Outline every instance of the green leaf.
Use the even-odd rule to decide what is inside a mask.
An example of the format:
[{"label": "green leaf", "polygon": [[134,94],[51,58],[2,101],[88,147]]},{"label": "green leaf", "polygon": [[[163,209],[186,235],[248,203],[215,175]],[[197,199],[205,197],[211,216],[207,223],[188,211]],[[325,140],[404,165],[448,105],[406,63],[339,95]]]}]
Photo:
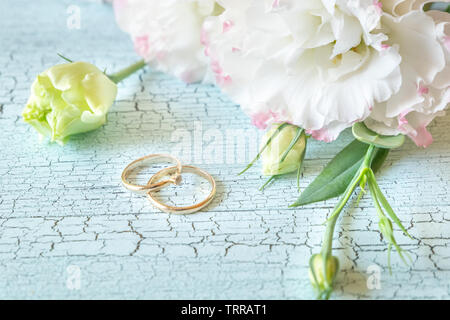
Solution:
[{"label": "green leaf", "polygon": [[387,136],[380,135],[371,130],[367,128],[365,124],[360,122],[353,125],[352,130],[354,137],[360,141],[367,144],[372,144],[379,148],[391,149],[400,147],[404,143],[405,139],[405,135]]},{"label": "green leaf", "polygon": [[354,140],[333,158],[330,162],[319,175],[301,194],[297,201],[292,206],[299,206],[329,199],[338,196],[344,192],[360,166],[363,160],[365,154],[369,146],[356,140]]},{"label": "green leaf", "polygon": [[[333,158],[319,175],[301,194],[297,201],[289,207],[295,207],[326,200],[339,196],[344,193],[358,171],[363,161],[369,145],[356,140],[354,140]],[[378,171],[381,167],[385,160],[389,151],[385,149],[376,149],[374,157],[372,161],[372,168],[374,172]]]},{"label": "green leaf", "polygon": [[450,5],[448,5],[444,2],[442,1],[438,1],[440,2],[429,3],[425,4],[423,8],[425,12],[426,11],[433,10],[437,10],[450,13]]},{"label": "green leaf", "polygon": [[378,172],[381,168],[385,161],[390,151],[390,149],[379,148],[377,150],[373,160],[372,159],[371,167],[374,173]]}]

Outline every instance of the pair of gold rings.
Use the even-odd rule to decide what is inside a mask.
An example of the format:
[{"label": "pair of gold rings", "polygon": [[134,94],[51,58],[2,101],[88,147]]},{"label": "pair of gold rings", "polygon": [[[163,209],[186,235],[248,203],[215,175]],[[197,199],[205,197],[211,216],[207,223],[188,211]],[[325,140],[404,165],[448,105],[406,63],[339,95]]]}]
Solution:
[{"label": "pair of gold rings", "polygon": [[[140,158],[127,165],[123,171],[121,177],[124,187],[131,191],[139,193],[146,193],[149,200],[155,207],[164,212],[178,214],[190,214],[199,211],[208,205],[214,197],[216,192],[216,184],[214,179],[209,173],[196,167],[188,165],[182,165],[178,159],[170,155],[164,154],[152,154]],[[186,173],[193,173],[206,179],[211,184],[212,188],[208,196],[202,201],[193,205],[180,207],[171,206],[163,203],[154,196],[154,193],[159,190],[170,184],[180,185],[182,180],[181,176],[183,172]],[[167,161],[172,162],[176,165],[161,170],[152,176],[146,185],[139,185],[130,183],[128,179],[130,174],[135,168],[140,167],[142,163],[148,161]],[[159,180],[167,175],[169,177],[164,180]]]}]

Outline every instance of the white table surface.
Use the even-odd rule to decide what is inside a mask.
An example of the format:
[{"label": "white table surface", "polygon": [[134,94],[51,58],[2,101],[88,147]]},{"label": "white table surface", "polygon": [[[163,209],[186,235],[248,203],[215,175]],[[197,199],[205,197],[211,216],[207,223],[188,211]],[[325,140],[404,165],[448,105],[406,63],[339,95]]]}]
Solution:
[{"label": "white table surface", "polygon": [[[334,206],[336,199],[296,209],[287,208],[297,197],[294,177],[277,181],[263,193],[257,190],[263,182],[259,164],[243,176],[236,175],[250,159],[245,147],[233,152],[234,145],[225,139],[232,133],[255,132],[248,119],[239,108],[210,85],[186,85],[169,76],[145,69],[120,84],[117,101],[110,111],[107,124],[97,131],[75,137],[65,146],[40,144],[33,129],[22,121],[20,115],[28,97],[31,83],[38,73],[61,61],[56,54],[61,53],[73,59],[88,61],[112,71],[125,66],[137,59],[128,36],[116,27],[111,7],[100,3],[60,0],[2,0],[0,6],[0,298],[75,298],[278,299],[314,298],[307,275],[307,266],[310,255],[319,251],[324,229],[323,222]],[[392,152],[378,177],[381,188],[415,240],[410,240],[398,232],[397,240],[411,255],[415,263],[410,267],[403,266],[394,252],[392,276],[387,271],[387,248],[378,231],[376,215],[370,197],[365,197],[358,208],[347,210],[337,226],[334,247],[342,266],[334,298],[355,299],[450,298],[450,116],[436,120],[431,129],[435,142],[427,149],[419,149],[409,141],[400,149]],[[178,145],[173,133],[194,137],[194,125],[201,126],[203,132],[223,134],[224,139],[214,142],[215,146],[224,147],[224,157],[215,163],[189,157],[189,153],[182,159],[210,171],[218,182],[218,194],[207,210],[190,216],[167,215],[154,209],[145,198],[126,191],[120,184],[120,172],[129,161],[149,153],[174,153]],[[351,138],[348,132],[332,145],[310,141],[301,184],[303,189],[319,173],[321,169]],[[66,25],[69,5],[80,7],[81,29],[68,29]],[[370,266],[380,267],[381,289],[367,288]],[[79,286],[72,283],[73,270],[80,270]],[[222,159],[236,153],[239,157],[230,163]],[[209,141],[199,145],[207,156]],[[188,182],[181,190],[190,191]]]}]

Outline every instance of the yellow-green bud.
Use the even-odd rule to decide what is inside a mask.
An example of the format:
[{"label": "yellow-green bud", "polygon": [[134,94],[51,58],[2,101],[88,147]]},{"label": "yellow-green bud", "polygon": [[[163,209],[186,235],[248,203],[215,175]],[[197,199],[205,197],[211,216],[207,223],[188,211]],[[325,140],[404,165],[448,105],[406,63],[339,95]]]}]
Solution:
[{"label": "yellow-green bud", "polygon": [[[262,154],[262,161],[263,167],[262,172],[264,175],[271,176],[289,173],[297,170],[302,162],[306,148],[306,136],[303,132],[298,140],[281,163],[281,161],[283,155],[290,145],[293,140],[297,135],[299,128],[293,125],[287,125],[274,137]],[[272,137],[279,125],[280,124],[275,124],[266,133],[262,140],[262,147],[266,144],[268,140]]]},{"label": "yellow-green bud", "polygon": [[22,114],[24,120],[35,128],[41,136],[46,136],[62,145],[68,136],[97,129],[106,122],[106,114],[116,98],[117,86],[100,70],[94,65],[84,62],[73,62],[54,66],[38,75],[31,88],[31,95]]},{"label": "yellow-green bud", "polygon": [[324,273],[324,262],[322,254],[315,254],[311,257],[310,262],[309,276],[313,287],[319,291],[319,293],[325,292],[327,291],[331,292],[333,285],[334,280],[339,269],[339,261],[337,257],[331,256],[327,259],[325,266],[326,269]]},{"label": "yellow-green bud", "polygon": [[388,243],[392,243],[395,242],[393,232],[393,226],[391,221],[389,218],[382,216],[379,221],[379,228],[383,236]]}]

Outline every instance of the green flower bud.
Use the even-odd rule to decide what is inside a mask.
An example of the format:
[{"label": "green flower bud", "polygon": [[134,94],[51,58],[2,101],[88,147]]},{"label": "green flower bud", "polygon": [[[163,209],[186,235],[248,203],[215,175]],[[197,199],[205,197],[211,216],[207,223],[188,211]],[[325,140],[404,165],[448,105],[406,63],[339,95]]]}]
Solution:
[{"label": "green flower bud", "polygon": [[[309,275],[312,286],[319,292],[319,296],[325,295],[325,298],[327,298],[333,289],[333,283],[339,269],[339,261],[337,257],[331,256],[328,257],[326,263],[324,262],[322,254],[314,254],[310,260],[310,264]],[[325,266],[325,272],[323,271]]]},{"label": "green flower bud", "polygon": [[90,131],[98,128],[106,122],[106,114],[116,98],[117,92],[117,86],[101,71],[93,65],[85,62],[75,62],[54,66],[40,74],[34,82],[31,89],[31,95],[22,114],[24,120],[35,128],[41,136],[48,136],[52,142],[64,143],[70,135]]},{"label": "green flower bud", "polygon": [[[299,135],[301,129],[293,125],[288,125],[280,131],[272,140],[262,154],[262,161],[263,167],[262,172],[264,175],[271,176],[289,173],[298,170],[303,160],[306,148],[306,136],[302,130],[300,137]],[[268,130],[262,140],[262,145],[263,147],[275,132],[279,125],[280,124],[274,124],[270,130]],[[288,149],[291,148],[284,159],[282,159]]]},{"label": "green flower bud", "polygon": [[379,221],[379,227],[380,231],[385,239],[388,243],[395,243],[395,241],[393,233],[393,227],[392,223],[390,219],[384,216],[382,216]]},{"label": "green flower bud", "polygon": [[393,247],[395,247],[400,257],[405,264],[405,265],[409,265],[407,259],[406,261],[405,256],[409,259],[412,264],[412,262],[411,257],[399,246],[395,239],[394,235],[393,226],[391,220],[385,216],[381,216],[379,222],[379,228],[385,240],[388,244],[388,264],[389,272],[391,273],[390,255],[392,246]]}]

